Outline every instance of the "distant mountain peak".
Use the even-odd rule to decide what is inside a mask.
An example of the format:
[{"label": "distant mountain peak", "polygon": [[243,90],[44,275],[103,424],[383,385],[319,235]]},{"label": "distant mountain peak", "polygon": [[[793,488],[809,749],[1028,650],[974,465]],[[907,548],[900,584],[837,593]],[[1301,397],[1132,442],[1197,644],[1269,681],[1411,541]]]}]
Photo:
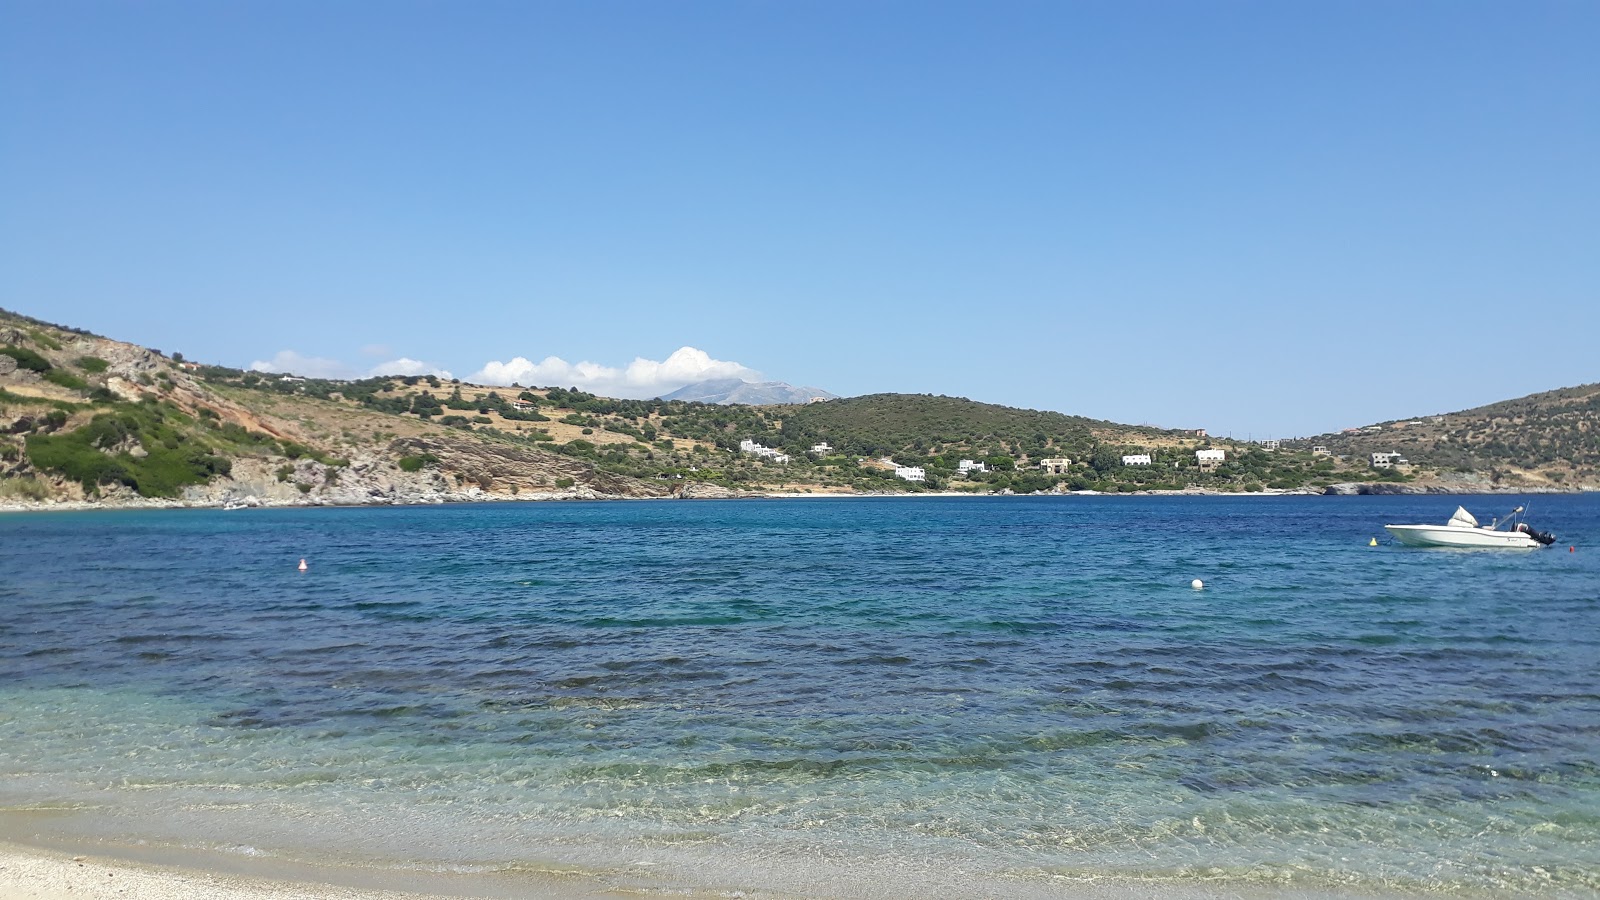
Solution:
[{"label": "distant mountain peak", "polygon": [[782,382],[750,382],[737,378],[709,379],[691,384],[664,395],[660,399],[712,404],[769,405],[808,403],[815,400],[837,399],[838,395],[815,387],[798,387]]}]

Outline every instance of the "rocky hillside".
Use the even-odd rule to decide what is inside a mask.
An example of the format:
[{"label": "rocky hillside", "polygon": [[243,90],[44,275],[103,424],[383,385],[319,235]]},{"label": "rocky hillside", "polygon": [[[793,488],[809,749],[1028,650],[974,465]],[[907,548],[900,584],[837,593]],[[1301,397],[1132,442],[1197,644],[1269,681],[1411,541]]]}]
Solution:
[{"label": "rocky hillside", "polygon": [[1478,476],[1495,485],[1573,489],[1600,484],[1600,384],[1588,384],[1540,393],[1457,412],[1384,422],[1305,440],[1305,446],[1321,445],[1355,459],[1368,459],[1372,453],[1399,452],[1412,463],[1442,472]]},{"label": "rocky hillside", "polygon": [[[1332,435],[1281,449],[944,396],[889,394],[785,405],[728,405],[676,400],[618,400],[562,388],[480,386],[426,376],[335,381],[201,365],[142,347],[0,311],[0,507],[57,502],[305,504],[406,503],[549,497],[712,497],[764,492],[898,492],[936,490],[990,492],[1194,490],[1217,491],[1318,490],[1342,483],[1457,491],[1520,487],[1567,489],[1596,483],[1595,388],[1570,389],[1424,421],[1384,424],[1353,435]],[[1411,471],[1372,469],[1365,453],[1393,449],[1424,465]],[[1198,466],[1197,449],[1224,449],[1225,463]],[[898,478],[896,468],[924,470],[921,482]],[[1329,446],[1344,456],[1312,453],[1313,444]]]},{"label": "rocky hillside", "polygon": [[590,461],[438,423],[361,408],[338,399],[234,389],[205,379],[198,367],[144,348],[0,311],[0,504],[79,500],[270,504],[417,503],[518,496],[643,497],[667,495],[674,486],[601,471]]}]

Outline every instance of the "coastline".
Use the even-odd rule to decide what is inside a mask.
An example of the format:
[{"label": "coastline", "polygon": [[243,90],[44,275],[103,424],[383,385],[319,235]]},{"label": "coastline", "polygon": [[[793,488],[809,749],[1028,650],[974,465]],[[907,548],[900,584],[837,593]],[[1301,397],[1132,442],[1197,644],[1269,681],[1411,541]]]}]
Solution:
[{"label": "coastline", "polygon": [[[315,499],[282,500],[254,497],[244,504],[243,509],[361,508],[391,506],[431,506],[465,503],[531,503],[565,501],[672,501],[683,500],[929,498],[1088,497],[1274,497],[1297,496],[1413,496],[1580,495],[1597,491],[1592,485],[1563,491],[1540,487],[1503,487],[1491,490],[1478,486],[1457,488],[1439,485],[1411,485],[1382,482],[1339,483],[1324,489],[1225,491],[1192,488],[1175,490],[1146,490],[1123,492],[1072,491],[1025,494],[955,491],[895,492],[786,491],[748,492],[721,490],[701,496],[670,495],[647,497],[608,494],[587,489],[515,495],[474,491],[455,496],[437,496],[409,502],[384,499],[365,503],[331,502]],[[109,511],[114,510],[225,510],[230,504],[223,502],[139,497],[101,500],[29,501],[0,502],[0,513]]]}]

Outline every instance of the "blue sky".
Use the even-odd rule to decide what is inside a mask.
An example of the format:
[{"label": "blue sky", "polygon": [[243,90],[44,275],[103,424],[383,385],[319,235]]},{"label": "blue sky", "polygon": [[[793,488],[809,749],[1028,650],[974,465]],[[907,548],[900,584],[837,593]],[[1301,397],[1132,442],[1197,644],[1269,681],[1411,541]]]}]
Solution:
[{"label": "blue sky", "polygon": [[0,306],[229,366],[284,362],[330,372],[432,366],[458,374],[522,372],[529,380],[639,393],[700,373],[773,378],[844,393],[922,392],[1247,437],[1282,437],[1470,406],[1600,378],[1600,6],[1593,3],[909,2],[794,3],[0,2]]}]

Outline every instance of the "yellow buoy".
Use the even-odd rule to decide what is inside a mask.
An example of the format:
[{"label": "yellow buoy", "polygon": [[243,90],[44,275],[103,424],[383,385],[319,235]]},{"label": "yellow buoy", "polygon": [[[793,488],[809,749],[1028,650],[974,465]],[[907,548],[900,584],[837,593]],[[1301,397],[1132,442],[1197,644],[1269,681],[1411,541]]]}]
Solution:
[{"label": "yellow buoy", "polygon": [[1375,547],[1379,545],[1375,537],[1370,540],[1369,545]]}]

